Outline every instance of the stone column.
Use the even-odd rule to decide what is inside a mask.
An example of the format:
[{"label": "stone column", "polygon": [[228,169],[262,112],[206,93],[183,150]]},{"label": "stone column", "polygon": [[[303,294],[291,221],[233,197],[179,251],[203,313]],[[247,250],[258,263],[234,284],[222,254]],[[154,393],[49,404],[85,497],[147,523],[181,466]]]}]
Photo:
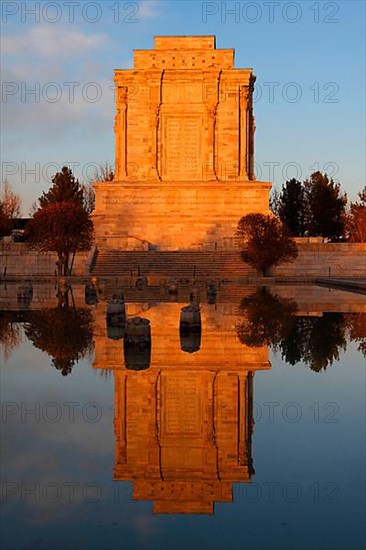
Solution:
[{"label": "stone column", "polygon": [[250,122],[251,126],[250,137],[250,148],[249,169],[249,180],[255,180],[254,159],[254,136],[256,128],[255,123],[255,119],[251,109]]},{"label": "stone column", "polygon": [[118,181],[126,179],[127,175],[127,114],[128,88],[125,86],[118,86],[117,91],[117,111],[115,119],[115,128],[114,126],[116,143],[115,176],[115,180]]},{"label": "stone column", "polygon": [[216,159],[217,152],[216,133],[217,111],[219,100],[219,89],[221,72],[217,74],[217,72],[206,72],[203,84],[206,96],[204,97],[205,111],[206,144],[206,154],[204,158],[205,166],[205,171],[204,176],[207,181],[218,181]]},{"label": "stone column", "polygon": [[153,179],[161,181],[161,175],[159,151],[160,116],[162,97],[162,83],[164,72],[163,70],[161,73],[151,76],[153,83],[149,88],[149,128],[151,143],[149,147],[149,176]]},{"label": "stone column", "polygon": [[206,117],[207,139],[207,143],[206,168],[206,172],[205,177],[207,181],[212,181],[217,180],[215,157],[216,153],[215,133],[216,121],[216,107],[213,103],[209,105],[206,105]]},{"label": "stone column", "polygon": [[254,141],[255,125],[255,121],[253,113],[253,90],[254,86],[255,78],[251,80],[249,86],[248,109],[248,116],[249,136],[248,147],[249,151],[248,166],[248,174],[249,180],[255,180],[254,165]]},{"label": "stone column", "polygon": [[239,178],[243,180],[248,180],[248,170],[249,164],[248,160],[249,156],[249,131],[248,108],[248,104],[250,92],[249,86],[241,86],[239,90],[239,126],[240,124],[239,133]]}]

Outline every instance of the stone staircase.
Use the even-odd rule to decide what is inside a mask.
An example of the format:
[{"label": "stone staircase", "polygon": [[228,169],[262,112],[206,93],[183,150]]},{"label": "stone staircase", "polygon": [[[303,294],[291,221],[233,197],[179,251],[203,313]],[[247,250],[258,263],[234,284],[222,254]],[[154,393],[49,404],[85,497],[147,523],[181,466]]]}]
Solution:
[{"label": "stone staircase", "polygon": [[197,277],[228,278],[233,279],[243,277],[256,277],[256,271],[248,265],[243,263],[238,252],[209,252],[159,251],[124,251],[109,249],[100,249],[96,253],[91,269],[91,275],[99,277],[138,276],[146,276],[177,278],[177,279]]}]

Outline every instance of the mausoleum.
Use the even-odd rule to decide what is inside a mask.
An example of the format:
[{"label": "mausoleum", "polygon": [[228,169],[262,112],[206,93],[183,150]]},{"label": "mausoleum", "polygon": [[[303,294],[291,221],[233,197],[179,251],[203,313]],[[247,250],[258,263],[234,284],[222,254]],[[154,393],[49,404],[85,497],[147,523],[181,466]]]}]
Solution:
[{"label": "mausoleum", "polygon": [[251,68],[242,69],[234,68],[234,49],[216,49],[215,36],[156,36],[153,50],[134,50],[134,69],[115,70],[116,102],[115,133],[115,180],[95,183],[96,205],[93,217],[97,242],[99,248],[181,250],[231,250],[234,246],[234,236],[238,221],[244,215],[251,212],[268,213],[270,183],[256,181],[254,171],[254,138],[253,93],[255,77]]}]

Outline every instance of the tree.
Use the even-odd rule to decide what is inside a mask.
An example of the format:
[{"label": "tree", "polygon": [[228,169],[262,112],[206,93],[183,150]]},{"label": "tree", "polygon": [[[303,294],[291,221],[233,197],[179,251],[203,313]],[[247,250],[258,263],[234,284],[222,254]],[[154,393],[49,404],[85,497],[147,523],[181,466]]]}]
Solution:
[{"label": "tree", "polygon": [[39,199],[40,207],[43,208],[52,204],[62,202],[73,202],[83,207],[84,205],[84,195],[82,187],[77,179],[73,176],[72,171],[68,167],[64,166],[61,171],[52,178],[53,185],[46,194],[45,191]]},{"label": "tree", "polygon": [[38,210],[38,206],[37,201],[33,201],[33,202],[29,210],[28,215],[32,218]]},{"label": "tree", "polygon": [[6,210],[3,203],[1,201],[0,203],[0,238],[10,234],[12,225],[11,220],[8,216],[6,212]]},{"label": "tree", "polygon": [[98,182],[109,181],[114,181],[114,170],[112,165],[107,161],[103,164],[100,164],[95,168],[92,176],[88,178],[86,183],[82,184],[84,195],[84,206],[86,210],[90,213],[94,210],[95,206],[95,193],[93,188],[93,184]]},{"label": "tree", "polygon": [[336,183],[325,174],[318,171],[311,174],[310,178],[304,182],[307,205],[307,217],[306,221],[307,231],[309,235],[326,237],[332,239],[336,239],[340,237],[344,234],[346,215],[345,209],[347,202],[347,196],[341,193],[340,185]]},{"label": "tree", "polygon": [[366,185],[358,195],[360,199],[360,202],[355,202],[350,204],[350,210],[347,216],[346,226],[348,235],[349,241],[354,242],[366,242]]},{"label": "tree", "polygon": [[295,179],[287,180],[283,186],[281,192],[275,194],[271,204],[273,211],[287,227],[292,236],[304,236],[305,232],[306,199],[305,189],[302,183]]},{"label": "tree", "polygon": [[0,203],[0,237],[10,234],[13,227],[13,221],[21,217],[21,199],[19,195],[13,192],[10,185],[6,179],[2,187]]},{"label": "tree", "polygon": [[92,176],[88,178],[87,182],[90,186],[94,183],[106,181],[114,181],[114,169],[112,165],[107,161],[105,163],[101,163],[96,167]]},{"label": "tree", "polygon": [[272,215],[254,214],[243,216],[239,222],[236,234],[241,252],[241,256],[243,261],[262,271],[265,277],[267,269],[280,263],[293,261],[297,257],[298,253],[296,244],[289,234],[287,229],[278,218]]},{"label": "tree", "polygon": [[39,200],[40,206],[28,224],[26,230],[26,237],[30,245],[36,249],[46,251],[56,251],[58,258],[57,266],[59,275],[71,275],[73,260],[76,252],[90,249],[93,241],[93,226],[86,208],[84,193],[82,187],[72,174],[69,168],[63,167],[61,172],[56,174],[52,180],[53,185],[47,193],[43,193]]},{"label": "tree", "polygon": [[57,266],[59,276],[64,275],[66,276],[71,275],[72,265],[70,261],[77,251],[89,250],[93,241],[93,226],[88,214],[84,208],[75,202],[70,201],[66,201],[47,205],[37,211],[26,227],[26,237],[29,243],[33,248],[44,251],[56,251],[58,258]]},{"label": "tree", "polygon": [[95,193],[91,184],[82,184],[82,188],[84,197],[84,209],[90,214],[92,213],[95,207]]}]

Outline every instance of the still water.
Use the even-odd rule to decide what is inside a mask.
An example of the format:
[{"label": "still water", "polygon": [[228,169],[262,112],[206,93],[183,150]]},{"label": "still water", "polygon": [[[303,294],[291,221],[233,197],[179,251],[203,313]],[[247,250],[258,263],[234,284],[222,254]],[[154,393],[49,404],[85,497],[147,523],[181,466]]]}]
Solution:
[{"label": "still water", "polygon": [[121,296],[121,289],[106,285],[86,294],[83,286],[60,289],[45,285],[33,287],[33,293],[16,285],[1,286],[1,346],[2,522],[1,549],[215,548],[220,549],[361,549],[365,547],[365,401],[366,296],[315,287],[222,287],[208,294],[206,287],[182,288],[170,294],[167,289],[123,289],[124,302],[115,300],[107,318],[108,302],[114,292]]}]

